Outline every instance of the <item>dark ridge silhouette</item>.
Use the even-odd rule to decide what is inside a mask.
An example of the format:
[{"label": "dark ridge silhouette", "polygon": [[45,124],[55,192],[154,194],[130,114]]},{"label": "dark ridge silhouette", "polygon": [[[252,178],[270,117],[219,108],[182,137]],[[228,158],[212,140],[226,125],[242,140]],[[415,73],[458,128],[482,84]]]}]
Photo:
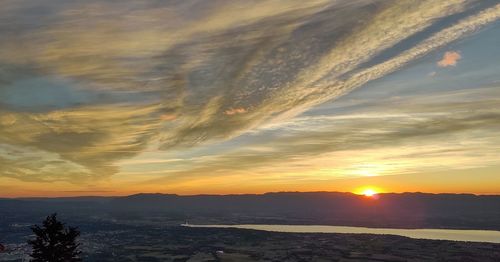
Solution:
[{"label": "dark ridge silhouette", "polygon": [[119,219],[147,219],[163,217],[183,221],[187,220],[191,223],[216,223],[239,224],[244,223],[289,224],[313,224],[404,228],[445,228],[468,229],[485,229],[500,230],[500,196],[494,195],[403,193],[380,194],[371,198],[350,193],[328,192],[282,192],[278,193],[231,195],[201,195],[181,196],[173,194],[138,194],[122,197],[81,198],[13,199],[0,200],[0,212],[36,212],[40,214],[50,212],[63,212],[70,215],[78,216],[83,214],[107,216]]}]

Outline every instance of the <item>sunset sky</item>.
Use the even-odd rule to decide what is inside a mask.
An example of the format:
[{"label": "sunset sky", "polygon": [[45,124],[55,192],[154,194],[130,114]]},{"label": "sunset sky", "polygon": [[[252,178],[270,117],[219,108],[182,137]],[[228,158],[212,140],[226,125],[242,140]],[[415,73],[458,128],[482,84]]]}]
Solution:
[{"label": "sunset sky", "polygon": [[356,191],[369,186],[384,192],[435,192],[500,194],[500,3],[496,0],[308,0],[235,0],[131,1],[1,0],[0,5],[0,197],[37,196],[122,195],[144,192],[192,194],[260,193],[274,191]]}]

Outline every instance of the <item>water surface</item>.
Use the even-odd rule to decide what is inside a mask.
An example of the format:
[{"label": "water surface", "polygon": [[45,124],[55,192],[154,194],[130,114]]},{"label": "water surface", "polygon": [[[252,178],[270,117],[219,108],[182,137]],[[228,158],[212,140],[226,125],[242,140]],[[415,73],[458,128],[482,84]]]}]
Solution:
[{"label": "water surface", "polygon": [[459,241],[468,241],[481,242],[500,243],[500,231],[486,230],[466,230],[444,229],[402,229],[380,228],[353,227],[343,226],[306,225],[258,225],[254,224],[232,225],[199,225],[183,224],[183,226],[213,228],[230,228],[249,229],[276,232],[305,233],[347,233],[360,234],[364,233],[369,234],[385,234],[396,235],[418,239],[446,240]]}]

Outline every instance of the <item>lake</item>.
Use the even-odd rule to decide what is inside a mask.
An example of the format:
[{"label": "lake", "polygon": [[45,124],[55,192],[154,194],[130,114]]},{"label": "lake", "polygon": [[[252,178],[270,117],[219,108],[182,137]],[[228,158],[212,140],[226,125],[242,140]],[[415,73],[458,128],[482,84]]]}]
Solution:
[{"label": "lake", "polygon": [[353,227],[343,226],[306,225],[260,225],[254,224],[232,225],[201,225],[183,224],[183,226],[193,227],[216,228],[229,228],[248,229],[278,232],[303,233],[339,233],[362,234],[385,234],[396,235],[418,239],[446,240],[461,241],[487,242],[494,243],[500,243],[500,231],[486,230],[466,230],[444,229],[402,229],[380,228]]}]

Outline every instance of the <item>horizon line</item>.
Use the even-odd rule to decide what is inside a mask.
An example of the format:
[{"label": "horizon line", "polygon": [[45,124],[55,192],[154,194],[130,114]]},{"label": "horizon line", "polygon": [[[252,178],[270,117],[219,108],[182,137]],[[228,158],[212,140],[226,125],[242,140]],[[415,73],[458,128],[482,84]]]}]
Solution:
[{"label": "horizon line", "polygon": [[[166,195],[183,197],[204,196],[242,196],[249,195],[260,196],[268,194],[300,193],[304,194],[309,193],[332,193],[349,194],[359,196],[363,196],[363,194],[353,193],[354,192],[330,191],[270,191],[272,192],[256,193],[242,193],[220,194],[208,194],[210,193],[190,194],[164,193],[158,192],[140,192],[131,194],[121,195],[89,195],[67,196],[36,196],[16,197],[0,196],[0,199],[53,199],[86,198],[114,198],[127,197],[139,195]],[[395,194],[399,195],[406,194],[416,194],[439,195],[461,195],[484,196],[500,196],[500,193],[483,193],[479,194],[473,193],[454,193],[446,192],[438,193],[415,191],[412,192],[408,191],[403,192],[381,192],[376,195],[384,195]]]}]

